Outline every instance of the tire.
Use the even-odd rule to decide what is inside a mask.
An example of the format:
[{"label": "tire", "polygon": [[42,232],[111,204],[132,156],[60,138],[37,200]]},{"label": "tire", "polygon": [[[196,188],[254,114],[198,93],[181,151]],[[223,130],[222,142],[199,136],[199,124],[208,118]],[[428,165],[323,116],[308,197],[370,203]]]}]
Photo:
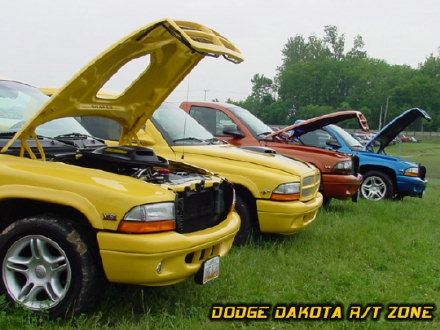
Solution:
[{"label": "tire", "polygon": [[234,240],[234,245],[237,246],[243,245],[247,242],[251,235],[253,230],[251,212],[247,203],[244,198],[237,194],[236,199],[235,209],[240,217],[241,221],[240,228]]},{"label": "tire", "polygon": [[75,314],[84,310],[96,297],[94,292],[99,292],[97,285],[100,266],[97,262],[97,252],[90,248],[94,245],[86,240],[84,234],[79,232],[68,219],[60,219],[51,215],[41,215],[22,219],[11,224],[0,233],[0,259],[1,265],[0,292],[4,293],[10,301],[17,303],[28,309],[40,312],[46,312],[52,317],[66,315],[70,313]]},{"label": "tire", "polygon": [[323,202],[322,206],[325,208],[329,207],[330,203],[331,203],[332,197],[325,197],[324,195]]},{"label": "tire", "polygon": [[368,171],[364,176],[364,178],[360,188],[361,196],[366,199],[377,201],[385,199],[391,199],[394,195],[394,188],[393,183],[389,176],[381,172],[377,171]]}]

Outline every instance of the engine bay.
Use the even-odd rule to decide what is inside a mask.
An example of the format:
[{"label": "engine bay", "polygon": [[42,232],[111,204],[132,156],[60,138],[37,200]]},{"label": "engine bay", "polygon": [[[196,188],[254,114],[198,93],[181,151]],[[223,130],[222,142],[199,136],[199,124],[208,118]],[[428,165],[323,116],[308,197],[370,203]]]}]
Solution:
[{"label": "engine bay", "polygon": [[[130,176],[147,182],[159,184],[165,183],[176,185],[184,184],[191,181],[204,181],[208,179],[208,174],[205,170],[185,164],[168,160],[155,154],[154,149],[140,146],[109,146],[102,140],[90,136],[73,133],[52,138],[39,137],[39,142],[43,148],[47,161],[58,161],[73,165],[89,168],[99,169],[117,174]],[[7,153],[19,156],[21,147],[21,143],[17,141],[8,149]],[[37,157],[41,157],[35,141],[31,139],[27,142]],[[0,137],[0,147],[5,145],[8,136]]]}]

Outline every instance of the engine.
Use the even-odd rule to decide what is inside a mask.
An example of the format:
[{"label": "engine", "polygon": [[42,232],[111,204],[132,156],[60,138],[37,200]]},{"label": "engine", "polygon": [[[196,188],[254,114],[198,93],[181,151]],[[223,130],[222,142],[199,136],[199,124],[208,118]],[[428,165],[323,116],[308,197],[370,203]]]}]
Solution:
[{"label": "engine", "polygon": [[154,150],[150,148],[134,146],[102,146],[93,150],[83,150],[78,153],[74,162],[69,162],[80,166],[99,169],[123,175],[131,176],[148,182],[162,184],[160,183],[183,184],[193,180],[203,181],[208,178],[201,171],[189,171],[179,167],[178,163],[170,162],[166,159],[155,154]]}]

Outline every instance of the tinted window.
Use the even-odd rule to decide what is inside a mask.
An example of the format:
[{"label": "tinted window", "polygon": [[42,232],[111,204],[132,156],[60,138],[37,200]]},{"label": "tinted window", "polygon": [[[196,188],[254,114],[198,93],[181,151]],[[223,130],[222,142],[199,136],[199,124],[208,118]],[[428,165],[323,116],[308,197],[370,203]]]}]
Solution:
[{"label": "tinted window", "polygon": [[224,128],[228,126],[236,126],[233,120],[223,112],[219,110],[212,108],[207,107],[193,106],[191,108],[190,115],[195,119],[212,134],[216,136],[226,136],[223,132]]},{"label": "tinted window", "polygon": [[322,148],[326,148],[326,143],[331,137],[331,135],[327,132],[322,129],[317,129],[319,130],[312,131],[300,136],[300,141],[304,143],[305,145],[318,147]]}]

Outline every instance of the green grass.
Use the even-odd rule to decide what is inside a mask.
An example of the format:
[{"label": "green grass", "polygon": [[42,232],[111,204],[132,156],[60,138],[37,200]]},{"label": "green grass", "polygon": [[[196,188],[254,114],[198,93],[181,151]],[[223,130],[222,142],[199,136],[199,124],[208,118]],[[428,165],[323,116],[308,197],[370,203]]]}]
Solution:
[{"label": "green grass", "polygon": [[[197,285],[190,280],[171,287],[146,288],[111,284],[104,293],[101,302],[89,313],[70,319],[52,321],[6,304],[0,298],[0,329],[380,329],[440,329],[439,305],[440,299],[440,250],[439,246],[440,228],[440,140],[418,143],[391,147],[389,153],[420,162],[427,166],[429,185],[424,198],[406,198],[402,201],[392,201],[374,202],[362,200],[358,204],[345,201],[333,201],[328,210],[322,210],[317,219],[311,226],[293,236],[265,236],[254,239],[249,245],[233,249],[229,255],[222,260],[221,278],[204,286]],[[330,304],[343,306],[345,319],[335,321],[321,320],[301,320],[229,321],[211,321],[209,317],[213,304],[254,304],[285,305]],[[385,308],[390,304],[436,304],[434,321],[391,321],[384,319],[385,311],[377,321],[370,318],[362,321],[351,321],[346,319],[346,312],[352,304],[379,304]]]},{"label": "green grass", "polygon": [[428,177],[433,178],[440,178],[440,163],[439,159],[440,137],[428,137],[422,136],[417,138],[422,139],[422,143],[401,143],[388,147],[386,150],[388,154],[398,156],[407,159],[407,160],[419,162],[426,166],[428,170]]}]

